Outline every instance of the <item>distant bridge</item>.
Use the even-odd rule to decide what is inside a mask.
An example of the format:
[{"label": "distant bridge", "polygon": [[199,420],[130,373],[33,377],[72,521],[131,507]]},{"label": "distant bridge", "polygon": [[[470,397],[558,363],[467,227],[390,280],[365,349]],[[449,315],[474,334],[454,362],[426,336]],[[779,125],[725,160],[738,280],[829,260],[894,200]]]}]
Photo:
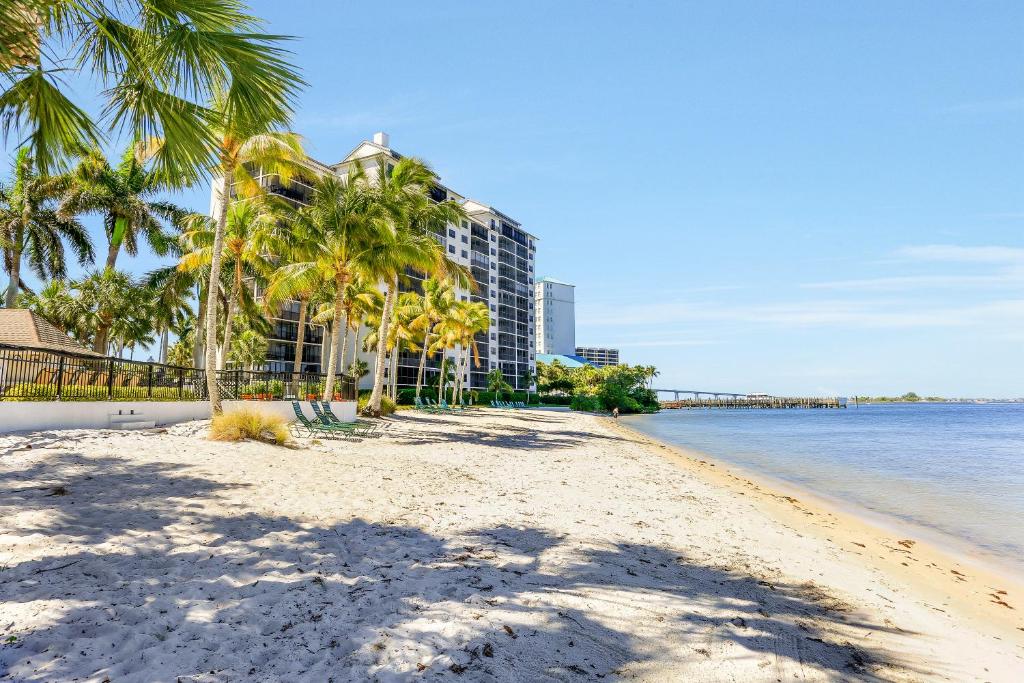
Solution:
[{"label": "distant bridge", "polygon": [[703,408],[757,408],[762,409],[799,408],[846,408],[847,402],[846,397],[781,397],[760,393],[748,394],[714,391],[670,389],[651,389],[657,394],[673,394],[673,399],[660,401],[662,407],[668,409]]},{"label": "distant bridge", "polygon": [[651,389],[657,394],[666,393],[670,393],[674,394],[674,400],[678,401],[681,394],[692,395],[694,399],[698,399],[702,396],[712,396],[717,399],[723,396],[734,398],[747,398],[749,394],[741,393],[722,392],[710,391],[684,390],[675,389]]}]

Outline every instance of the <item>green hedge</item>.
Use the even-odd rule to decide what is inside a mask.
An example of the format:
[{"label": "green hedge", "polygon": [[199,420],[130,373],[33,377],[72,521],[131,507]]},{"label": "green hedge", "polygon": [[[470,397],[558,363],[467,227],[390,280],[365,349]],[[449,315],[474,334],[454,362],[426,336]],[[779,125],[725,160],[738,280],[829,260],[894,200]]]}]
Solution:
[{"label": "green hedge", "polygon": [[[108,387],[92,385],[86,386],[69,385],[63,388],[60,401],[143,401],[148,400],[161,401],[198,400],[199,394],[187,388],[179,392],[178,387],[153,387],[151,398],[148,394],[146,387],[113,387],[112,396],[108,396]],[[3,395],[2,401],[51,401],[58,400],[56,386],[51,384],[20,384],[6,391]]]}]

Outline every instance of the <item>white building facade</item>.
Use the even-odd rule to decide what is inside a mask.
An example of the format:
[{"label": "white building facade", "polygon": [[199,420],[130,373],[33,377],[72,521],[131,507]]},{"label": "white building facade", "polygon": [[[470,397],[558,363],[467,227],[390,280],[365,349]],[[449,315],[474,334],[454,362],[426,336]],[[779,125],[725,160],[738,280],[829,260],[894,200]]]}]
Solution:
[{"label": "white building facade", "polygon": [[546,277],[538,280],[535,285],[534,294],[536,321],[537,353],[561,355],[575,355],[575,330],[574,285]]},{"label": "white building facade", "polygon": [[603,347],[575,347],[575,355],[583,358],[596,367],[613,366],[619,365],[620,362],[618,349]]},{"label": "white building facade", "polygon": [[[430,197],[437,202],[452,200],[461,203],[468,217],[457,225],[448,224],[443,234],[436,235],[450,259],[471,269],[477,289],[456,288],[457,299],[485,302],[490,312],[490,330],[476,337],[480,366],[471,361],[466,385],[473,389],[486,389],[488,371],[500,368],[505,381],[519,390],[528,388],[523,379],[528,370],[532,376],[536,372],[533,289],[537,239],[513,219],[487,204],[461,196],[436,179]],[[389,135],[377,132],[372,139],[361,142],[340,162],[329,165],[310,159],[308,167],[318,173],[330,172],[344,178],[355,162],[359,161],[368,177],[373,177],[379,163],[395,163],[403,157],[390,148]],[[276,335],[280,327],[280,339],[272,339],[268,369],[291,369],[296,327],[293,306],[285,305],[282,319],[272,319]],[[307,331],[307,347],[313,338],[319,352],[306,348],[304,368],[315,373],[325,371],[330,352],[329,337],[321,328]],[[268,190],[299,205],[305,204],[309,191],[309,181],[298,177],[286,187],[275,177],[268,176],[263,183]],[[415,386],[420,354],[402,351],[397,360],[398,387]],[[407,282],[399,288],[403,291],[421,291],[422,275],[408,272]],[[427,377],[439,371],[440,355],[427,362]],[[362,352],[360,356],[372,370],[376,353]],[[372,383],[372,372],[362,380],[361,388],[368,388]],[[368,331],[363,329],[357,336],[362,340]],[[356,343],[354,333],[348,344]],[[450,362],[455,352],[448,351]],[[210,208],[216,209],[217,197]]]}]

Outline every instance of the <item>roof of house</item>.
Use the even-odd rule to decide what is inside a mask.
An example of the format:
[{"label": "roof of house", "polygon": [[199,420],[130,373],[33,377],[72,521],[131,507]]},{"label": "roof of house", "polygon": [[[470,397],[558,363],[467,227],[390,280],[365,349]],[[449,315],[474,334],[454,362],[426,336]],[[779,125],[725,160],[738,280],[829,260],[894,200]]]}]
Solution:
[{"label": "roof of house", "polygon": [[537,361],[549,364],[556,360],[562,365],[568,368],[576,368],[585,365],[593,365],[583,357],[573,355],[553,354],[545,354],[539,353],[535,355]]},{"label": "roof of house", "polygon": [[48,321],[28,309],[0,309],[0,343],[30,348],[102,357],[102,355],[87,348],[71,338]]}]

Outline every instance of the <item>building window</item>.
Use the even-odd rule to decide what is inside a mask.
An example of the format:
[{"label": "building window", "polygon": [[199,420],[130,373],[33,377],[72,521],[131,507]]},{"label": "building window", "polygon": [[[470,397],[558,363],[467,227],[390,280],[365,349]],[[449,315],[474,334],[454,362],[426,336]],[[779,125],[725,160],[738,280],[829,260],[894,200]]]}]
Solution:
[{"label": "building window", "polygon": [[492,340],[496,340],[496,335],[495,333],[491,333],[491,338]]},{"label": "building window", "polygon": [[449,228],[448,231],[448,233],[449,237],[453,238],[456,237],[456,233],[455,233],[454,229]]},{"label": "building window", "polygon": [[493,256],[495,256],[497,252],[495,252],[497,251],[493,248],[490,249],[490,254]]},{"label": "building window", "polygon": [[463,228],[468,228],[469,226],[468,222],[466,221],[462,221],[461,223]]},{"label": "building window", "polygon": [[490,278],[490,282],[492,283],[496,283],[496,278],[495,276],[491,276]]},{"label": "building window", "polygon": [[462,243],[468,243],[468,236],[464,234],[462,236],[461,234],[461,239]]},{"label": "building window", "polygon": [[492,297],[496,297],[497,294],[495,290],[490,290],[490,296]]},{"label": "building window", "polygon": [[496,269],[496,264],[493,262],[491,262],[490,265],[490,269]]},{"label": "building window", "polygon": [[461,250],[461,254],[462,258],[468,258],[468,254],[466,250]]},{"label": "building window", "polygon": [[448,248],[448,249],[451,254],[455,254],[456,252],[455,248],[453,245],[449,245]]},{"label": "building window", "polygon": [[490,307],[492,312],[496,312],[496,305],[491,305]]}]

